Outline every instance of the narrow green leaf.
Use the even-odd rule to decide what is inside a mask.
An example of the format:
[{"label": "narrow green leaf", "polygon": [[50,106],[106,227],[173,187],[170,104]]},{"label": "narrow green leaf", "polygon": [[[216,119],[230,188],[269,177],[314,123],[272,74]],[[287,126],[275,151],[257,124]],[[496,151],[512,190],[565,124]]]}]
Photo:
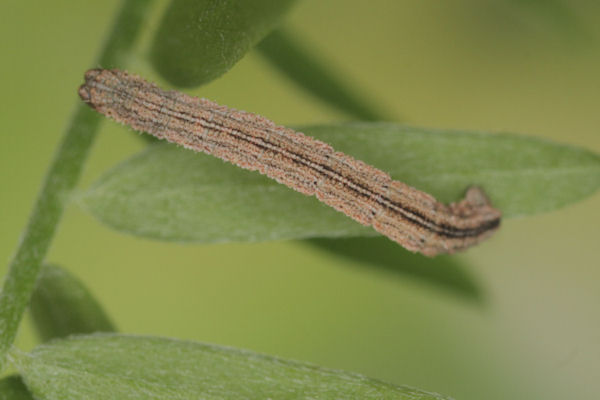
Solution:
[{"label": "narrow green leaf", "polygon": [[448,398],[435,394],[376,381],[357,374],[325,369],[310,365],[276,358],[241,350],[197,343],[150,337],[137,337],[112,334],[76,337],[55,341],[38,347],[29,354],[23,354],[16,361],[27,385],[35,396],[47,400],[80,400],[187,399],[384,399],[429,400]]},{"label": "narrow green leaf", "polygon": [[444,255],[433,258],[424,257],[406,251],[395,243],[384,237],[374,237],[372,238],[342,238],[334,239],[320,238],[308,240],[308,243],[339,257],[345,258],[353,265],[366,267],[371,271],[378,270],[393,277],[404,279],[408,277],[455,295],[482,306],[485,302],[485,294],[476,280],[469,271],[459,263],[455,257]]},{"label": "narrow green leaf", "polygon": [[578,39],[587,39],[591,38],[590,32],[581,20],[573,10],[573,5],[569,4],[563,0],[504,0],[511,6],[520,9],[516,11],[520,14],[526,14],[527,19],[533,21],[540,21],[548,26],[557,30],[567,38]]},{"label": "narrow green leaf", "polygon": [[300,86],[320,99],[359,120],[372,121],[392,120],[385,113],[371,105],[364,94],[360,93],[341,78],[339,72],[332,70],[323,59],[297,37],[282,29],[274,31],[261,41],[257,47],[261,54],[284,74]]},{"label": "narrow green leaf", "polygon": [[13,376],[6,377],[0,380],[0,400],[34,400],[33,396],[29,392],[24,384],[20,376],[13,375]]},{"label": "narrow green leaf", "polygon": [[276,26],[295,0],[172,0],[158,28],[151,51],[151,62],[163,77],[172,84],[183,87],[196,86],[217,78],[228,70],[243,57],[245,53]]},{"label": "narrow green leaf", "polygon": [[[310,197],[301,195],[257,173],[243,170],[210,156],[166,145],[156,145],[124,162],[106,174],[81,196],[81,204],[101,221],[118,230],[141,236],[172,241],[197,242],[248,241],[318,237],[340,237],[374,235],[374,231],[359,224]],[[468,186],[475,184],[482,186],[506,217],[534,214],[555,209],[588,196],[600,187],[600,157],[585,150],[519,135],[434,131],[381,123],[355,123],[337,125],[304,127],[302,131],[330,143],[336,148],[389,172],[392,177],[432,194],[444,202],[455,201],[461,197]]]},{"label": "narrow green leaf", "polygon": [[[0,371],[3,370],[6,353],[12,344],[22,317],[29,302],[42,263],[63,213],[65,202],[78,180],[89,152],[93,144],[102,120],[99,115],[85,105],[79,102],[49,168],[21,241],[15,255],[11,261],[0,295]],[[96,64],[105,67],[123,66],[135,41],[147,11],[152,0],[123,0],[119,11]]]},{"label": "narrow green leaf", "polygon": [[67,271],[57,266],[45,265],[40,274],[31,300],[30,309],[38,334],[43,341],[65,337],[72,334],[81,334],[97,332],[115,332],[113,325],[104,312],[100,305],[81,282]]}]

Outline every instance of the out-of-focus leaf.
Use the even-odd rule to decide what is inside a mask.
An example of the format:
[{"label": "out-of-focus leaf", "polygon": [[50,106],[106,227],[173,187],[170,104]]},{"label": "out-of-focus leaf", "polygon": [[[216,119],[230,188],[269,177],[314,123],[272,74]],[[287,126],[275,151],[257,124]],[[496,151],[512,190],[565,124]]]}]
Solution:
[{"label": "out-of-focus leaf", "polygon": [[155,68],[168,82],[181,87],[190,87],[200,85],[218,77],[228,70],[253,46],[258,42],[278,24],[295,0],[172,0],[158,28],[151,51],[151,61]]},{"label": "out-of-focus leaf", "polygon": [[354,264],[366,267],[372,270],[379,270],[400,278],[410,277],[468,300],[480,305],[485,302],[484,293],[472,275],[453,256],[439,256],[435,258],[428,258],[408,252],[393,242],[383,237],[368,238],[312,239],[306,242],[333,254],[348,259]]},{"label": "out-of-focus leaf", "polygon": [[391,120],[382,111],[375,108],[366,100],[367,96],[358,92],[352,87],[341,79],[338,72],[332,70],[322,58],[300,40],[284,30],[280,29],[274,31],[261,41],[257,47],[261,54],[283,73],[300,86],[320,99],[359,120],[374,121]]},{"label": "out-of-focus leaf", "polygon": [[[257,173],[246,171],[209,156],[166,145],[156,145],[126,161],[106,174],[81,197],[81,204],[100,220],[118,230],[141,236],[174,241],[201,242],[248,241],[318,237],[344,237],[375,234],[373,230],[362,226],[311,197],[303,196]],[[459,200],[469,185],[479,185],[488,193],[493,203],[508,217],[549,211],[581,199],[600,188],[600,157],[585,150],[519,135],[434,131],[381,123],[354,123],[336,125],[305,127],[302,131],[331,144],[337,149],[389,172],[392,177],[432,194],[444,202]]]},{"label": "out-of-focus leaf", "polygon": [[31,300],[30,309],[37,332],[43,341],[64,337],[73,334],[78,334],[98,332],[111,332],[115,330],[111,322],[106,315],[99,304],[80,281],[64,269],[55,266],[45,265],[40,274]]},{"label": "out-of-focus leaf", "polygon": [[540,21],[549,27],[556,29],[568,37],[575,38],[588,38],[590,33],[573,10],[573,6],[562,0],[505,0],[505,2],[515,9],[521,16],[531,21],[535,20]]},{"label": "out-of-focus leaf", "polygon": [[27,389],[22,380],[19,376],[14,375],[0,379],[0,400],[34,400],[32,396]]},{"label": "out-of-focus leaf", "polygon": [[393,385],[373,380],[357,374],[325,369],[314,366],[224,347],[159,338],[116,335],[95,335],[58,340],[38,347],[29,354],[23,354],[17,363],[27,385],[37,398],[48,400],[117,400],[151,399],[155,400],[188,399],[373,399],[428,400],[442,399],[446,397],[411,388]]}]

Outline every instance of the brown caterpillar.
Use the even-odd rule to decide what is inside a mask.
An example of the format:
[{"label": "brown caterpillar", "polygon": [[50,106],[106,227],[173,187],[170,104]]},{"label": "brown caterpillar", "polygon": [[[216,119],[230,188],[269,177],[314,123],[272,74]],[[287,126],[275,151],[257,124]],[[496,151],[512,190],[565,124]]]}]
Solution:
[{"label": "brown caterpillar", "polygon": [[138,77],[119,70],[92,69],[85,73],[85,82],[79,89],[80,98],[97,111],[131,127],[193,150],[207,153],[246,169],[255,170],[305,195],[314,195],[321,201],[364,225],[371,225],[379,232],[412,251],[417,251],[429,256],[457,251],[476,244],[490,236],[500,226],[501,212],[491,206],[482,189],[471,187],[467,192],[464,200],[446,205],[439,202],[432,196],[391,178],[383,171],[335,150],[325,143],[274,123],[258,115],[228,108],[205,99],[196,98],[177,91],[165,91]]}]

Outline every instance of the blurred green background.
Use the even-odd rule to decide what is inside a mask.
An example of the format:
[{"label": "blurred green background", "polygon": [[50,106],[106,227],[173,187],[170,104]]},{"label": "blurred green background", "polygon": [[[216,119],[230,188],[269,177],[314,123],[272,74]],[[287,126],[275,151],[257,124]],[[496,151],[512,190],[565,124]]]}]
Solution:
[{"label": "blurred green background", "polygon": [[[66,267],[86,283],[123,332],[169,336],[233,346],[360,373],[391,382],[415,386],[464,399],[597,399],[600,394],[600,277],[598,240],[600,236],[600,193],[580,203],[549,214],[507,221],[493,239],[455,258],[466,266],[459,271],[477,286],[482,297],[465,296],[437,287],[399,268],[375,269],[357,260],[339,258],[305,242],[182,246],[124,236],[104,227],[73,204],[66,214],[47,260]],[[403,122],[428,127],[520,132],[600,151],[600,3],[587,1],[456,0],[387,1],[303,0],[294,10],[286,24],[316,49],[346,79]],[[75,102],[82,74],[93,62],[119,2],[3,0],[0,4],[0,139],[0,256],[3,274],[15,249],[43,177]],[[190,92],[238,108],[259,113],[283,124],[302,124],[347,119],[293,85],[254,51],[218,81]],[[89,161],[80,188],[89,185],[106,169],[144,147],[144,143],[122,127],[106,122]],[[148,41],[160,17],[161,0],[128,69],[158,81],[147,62]],[[36,340],[28,320],[20,331],[18,346],[31,349]]]}]

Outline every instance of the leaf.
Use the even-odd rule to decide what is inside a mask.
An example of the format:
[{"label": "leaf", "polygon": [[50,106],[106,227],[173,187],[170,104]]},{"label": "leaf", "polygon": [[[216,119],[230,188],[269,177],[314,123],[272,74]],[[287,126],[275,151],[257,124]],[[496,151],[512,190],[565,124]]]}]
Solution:
[{"label": "leaf", "polygon": [[510,6],[522,9],[517,11],[517,14],[526,14],[530,24],[538,20],[552,28],[557,29],[562,34],[568,38],[575,39],[591,39],[590,31],[584,25],[584,23],[573,9],[573,5],[561,0],[505,0]]},{"label": "leaf", "polygon": [[141,236],[170,241],[196,242],[255,241],[301,238],[320,236],[340,236],[374,234],[371,229],[362,226],[311,197],[303,196],[259,174],[238,168],[213,157],[184,150],[171,145],[156,145],[130,159],[105,175],[80,198],[82,206],[103,222],[118,230]]},{"label": "leaf", "polygon": [[258,44],[257,49],[261,54],[285,75],[307,91],[329,104],[359,120],[374,121],[391,119],[383,112],[370,105],[363,94],[358,92],[341,78],[339,72],[331,69],[323,59],[297,37],[282,29],[278,29],[272,32]]},{"label": "leaf", "polygon": [[164,16],[156,33],[150,54],[152,64],[168,82],[181,87],[192,87],[208,82],[222,75],[241,59],[248,50],[257,43],[276,26],[294,2],[293,0],[172,0]]},{"label": "leaf", "polygon": [[468,270],[459,263],[455,257],[444,255],[433,258],[424,257],[406,251],[401,247],[384,237],[374,237],[372,238],[344,238],[332,239],[322,238],[312,239],[307,242],[322,250],[346,259],[353,265],[369,268],[370,271],[379,270],[393,277],[400,278],[409,277],[456,295],[480,305],[485,303],[484,294],[479,284]]},{"label": "leaf", "polygon": [[150,337],[140,337],[110,334],[76,337],[55,341],[35,348],[31,354],[24,354],[15,361],[28,386],[35,396],[47,400],[77,400],[190,399],[354,399],[384,399],[429,400],[445,398],[435,394],[376,381],[357,374],[325,369],[310,365],[276,358],[241,350],[197,343]]},{"label": "leaf", "polygon": [[32,296],[30,308],[37,332],[43,341],[64,337],[73,334],[78,334],[98,332],[111,332],[115,330],[113,326],[100,305],[93,297],[84,285],[75,277],[65,270],[55,266],[45,265],[38,278],[35,290]]},{"label": "leaf", "polygon": [[0,379],[0,400],[34,400],[32,396],[27,389],[19,376],[14,375]]},{"label": "leaf", "polygon": [[[141,236],[173,241],[194,242],[249,241],[319,237],[341,237],[375,235],[374,230],[359,224],[310,197],[303,196],[257,173],[244,170],[207,155],[196,153],[169,145],[156,145],[131,158],[107,173],[81,196],[81,204],[101,221],[118,230]],[[391,173],[392,177],[432,194],[444,202],[459,200],[468,186],[475,184],[483,187],[506,217],[534,214],[555,209],[592,194],[600,185],[600,157],[584,150],[519,135],[434,131],[383,123],[354,123],[334,125],[305,127],[301,131],[330,143],[336,148]]]}]

